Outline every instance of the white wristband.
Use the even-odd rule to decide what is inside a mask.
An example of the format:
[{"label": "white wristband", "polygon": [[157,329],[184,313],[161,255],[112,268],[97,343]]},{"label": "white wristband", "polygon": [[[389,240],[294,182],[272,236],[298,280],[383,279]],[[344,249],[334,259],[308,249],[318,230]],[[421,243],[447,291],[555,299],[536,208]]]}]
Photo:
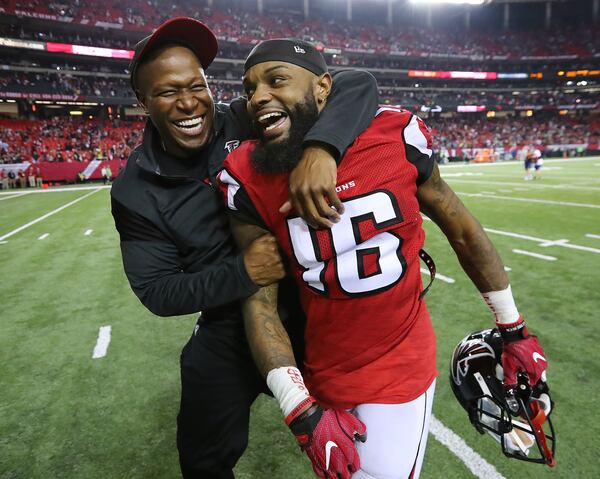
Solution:
[{"label": "white wristband", "polygon": [[302,401],[309,397],[309,392],[305,385],[300,371],[294,366],[277,368],[270,371],[267,376],[266,381],[269,388],[276,398],[285,417],[287,417],[296,407]]},{"label": "white wristband", "polygon": [[510,285],[505,290],[497,291],[482,293],[482,297],[494,315],[497,324],[508,324],[515,323],[519,318],[519,314],[512,293]]}]

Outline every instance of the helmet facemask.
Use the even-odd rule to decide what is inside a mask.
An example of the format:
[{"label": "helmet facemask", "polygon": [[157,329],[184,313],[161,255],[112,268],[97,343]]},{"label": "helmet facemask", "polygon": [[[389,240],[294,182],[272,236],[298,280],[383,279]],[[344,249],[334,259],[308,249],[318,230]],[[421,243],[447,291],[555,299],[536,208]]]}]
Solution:
[{"label": "helmet facemask", "polygon": [[[480,373],[476,371],[473,375],[481,387],[483,393],[476,401],[470,415],[471,421],[480,433],[486,432],[501,444],[503,453],[509,457],[530,462],[543,463],[553,467],[555,463],[555,435],[553,426],[550,416],[552,409],[552,403],[547,392],[540,392],[539,397],[534,396],[525,376],[517,386],[518,393],[506,392],[504,398],[495,396]],[[547,390],[546,384],[540,384]],[[546,426],[549,432],[543,431]]]},{"label": "helmet facemask", "polygon": [[469,414],[470,421],[481,434],[487,433],[501,445],[503,453],[508,457],[530,462],[546,464],[553,468],[556,463],[555,458],[555,433],[550,416],[553,406],[547,385],[544,377],[534,388],[530,388],[527,374],[518,374],[516,388],[506,390],[503,384],[503,372],[501,364],[502,342],[496,330],[485,330],[469,335],[455,349],[451,366],[451,385],[456,397]]}]

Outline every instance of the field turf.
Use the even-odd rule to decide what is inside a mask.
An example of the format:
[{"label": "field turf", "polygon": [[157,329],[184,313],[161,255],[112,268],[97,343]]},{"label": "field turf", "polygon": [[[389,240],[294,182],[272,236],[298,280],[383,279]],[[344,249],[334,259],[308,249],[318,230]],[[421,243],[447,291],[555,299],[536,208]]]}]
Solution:
[{"label": "field turf", "polygon": [[[175,420],[179,398],[178,357],[194,326],[196,317],[159,318],[146,311],[130,290],[122,269],[118,240],[110,214],[109,191],[65,188],[51,192],[32,192],[17,196],[0,194],[0,266],[1,290],[0,351],[0,479],[60,478],[64,479],[179,478],[175,435]],[[470,331],[492,325],[492,319],[476,290],[463,273],[449,245],[435,225],[425,220],[426,248],[436,261],[438,272],[456,282],[436,281],[427,299],[437,333],[439,378],[434,407],[435,417],[460,437],[504,478],[600,478],[600,428],[596,402],[600,396],[600,315],[600,158],[546,161],[542,180],[524,181],[520,163],[442,167],[442,174],[484,226],[510,269],[509,274],[515,297],[532,331],[538,334],[550,360],[548,379],[556,406],[553,416],[558,437],[557,448],[557,469],[505,459],[496,443],[475,431],[449,389],[447,373],[449,357],[455,344]],[[299,453],[274,401],[261,396],[252,409],[250,446],[236,468],[238,479],[296,479],[313,477],[308,460]],[[477,478],[452,451],[430,435],[422,478]],[[112,338],[105,358],[91,359],[100,326],[112,325]],[[77,199],[83,199],[15,233],[11,232]],[[547,257],[527,256],[514,249]]]}]

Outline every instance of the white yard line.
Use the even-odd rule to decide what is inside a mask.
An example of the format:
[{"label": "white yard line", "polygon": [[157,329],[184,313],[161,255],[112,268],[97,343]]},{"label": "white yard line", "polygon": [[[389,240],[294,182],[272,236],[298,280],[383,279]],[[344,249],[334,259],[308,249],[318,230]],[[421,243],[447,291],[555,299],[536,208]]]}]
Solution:
[{"label": "white yard line", "polygon": [[101,190],[98,188],[93,191],[82,196],[60,207],[53,210],[46,214],[7,233],[0,237],[0,241],[1,241],[31,226],[67,208],[88,197],[96,193]]},{"label": "white yard line", "polygon": [[100,327],[98,335],[97,342],[94,348],[92,358],[95,359],[104,357],[107,353],[107,349],[111,340],[111,325]]},{"label": "white yard line", "polygon": [[45,240],[49,235],[49,233],[45,233],[43,234],[37,238],[39,239],[37,240]]},{"label": "white yard line", "polygon": [[[526,235],[484,227],[484,231],[493,234],[521,239],[535,242],[543,246],[556,246],[599,254],[600,254],[600,249],[591,247],[584,246],[567,242],[569,240],[552,240]],[[422,216],[423,220],[428,221],[432,220],[426,216]]]},{"label": "white yard line", "polygon": [[510,189],[500,189],[497,191],[504,193],[510,193],[513,191]]},{"label": "white yard line", "polygon": [[444,177],[452,177],[471,176],[480,176],[484,174],[481,172],[458,172],[456,173],[446,173],[445,172]]},{"label": "white yard line", "polygon": [[87,236],[91,235],[93,231],[92,229],[89,229],[85,231],[84,234],[86,236]]},{"label": "white yard line", "polygon": [[506,479],[496,469],[494,466],[489,463],[469,446],[466,443],[463,439],[432,415],[430,419],[430,432],[436,440],[445,446],[457,457],[461,460],[473,475],[479,479]]},{"label": "white yard line", "polygon": [[[438,279],[444,282],[451,284],[455,283],[454,279],[443,275],[437,272],[436,271],[435,278],[436,279]],[[430,275],[430,271],[429,270],[424,268],[420,268],[421,273],[422,273],[426,275]]]},{"label": "white yard line", "polygon": [[[475,193],[456,192],[460,196],[478,197],[522,202],[531,203],[535,203],[556,205],[565,206],[600,209],[600,204],[594,204],[580,203],[560,201],[537,199],[519,197],[492,195],[483,192],[479,193]],[[498,190],[502,192],[506,190]]]},{"label": "white yard line", "polygon": [[549,241],[541,243],[537,246],[543,247],[556,246],[561,246],[569,243],[569,239],[561,239],[559,240]]},{"label": "white yard line", "polygon": [[586,234],[585,236],[589,238],[596,239],[600,239],[600,235],[594,234]]},{"label": "white yard line", "polygon": [[504,236],[513,237],[536,242],[541,245],[547,245],[552,243],[552,246],[557,246],[600,254],[600,249],[596,248],[588,247],[569,243],[564,240],[560,240],[556,241],[525,235],[488,228],[484,227],[484,230],[489,233],[496,234]]},{"label": "white yard line", "polygon": [[504,269],[507,273],[508,272],[512,271],[512,268],[505,266],[504,265]]},{"label": "white yard line", "polygon": [[[472,167],[470,168],[485,167],[520,165],[524,164],[520,161],[516,161],[503,161],[491,163],[481,163],[459,164],[451,164],[439,165],[441,169],[449,168]],[[555,163],[561,163],[567,166],[569,163],[576,162],[598,161],[599,157],[595,156],[593,157],[570,158],[568,159],[559,158],[549,159],[544,159],[544,164]],[[600,164],[596,165],[600,166]]]},{"label": "white yard line", "polygon": [[[111,188],[110,185],[98,185],[94,186],[75,186],[71,187],[67,186],[59,186],[52,188],[48,188],[44,190],[37,188],[25,191],[18,194],[23,195],[30,195],[36,193],[66,193],[70,191],[102,190],[107,190]],[[13,191],[0,191],[0,196],[9,195],[14,195],[17,194]]]},{"label": "white yard line", "polygon": [[524,250],[516,249],[511,249],[514,253],[528,256],[548,261],[556,261],[557,259],[556,257],[544,255]]},{"label": "white yard line", "polygon": [[14,193],[10,193],[4,192],[6,193],[1,193],[6,196],[0,198],[0,201],[9,199],[21,196],[26,195],[29,193],[27,192]]},{"label": "white yard line", "polygon": [[[583,190],[600,191],[600,187],[569,184],[560,184],[554,185],[535,183],[529,182],[530,188],[533,189],[542,189],[546,188],[563,190],[572,189]],[[499,186],[522,186],[522,183],[508,182],[500,182],[493,180],[482,180],[460,179],[450,178],[447,182],[452,184],[457,183],[463,183],[476,185],[481,184]]]},{"label": "white yard line", "polygon": [[[101,189],[109,189],[112,187],[108,185],[99,185],[95,186],[91,186],[69,187],[59,187],[44,189],[32,189],[25,192],[19,193],[25,195],[25,194],[48,193],[61,193],[75,191],[81,191]],[[15,195],[15,192],[0,192],[0,196],[9,195]]]}]

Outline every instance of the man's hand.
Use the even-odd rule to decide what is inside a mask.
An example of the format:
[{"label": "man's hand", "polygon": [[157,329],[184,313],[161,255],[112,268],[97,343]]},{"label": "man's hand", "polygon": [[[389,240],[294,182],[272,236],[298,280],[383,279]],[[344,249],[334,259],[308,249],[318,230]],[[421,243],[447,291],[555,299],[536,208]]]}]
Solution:
[{"label": "man's hand", "polygon": [[358,418],[343,410],[323,409],[314,403],[309,409],[294,417],[294,412],[286,418],[286,422],[294,434],[303,451],[305,451],[311,461],[314,471],[319,478],[326,479],[350,479],[353,473],[360,469],[360,459],[354,443],[358,440],[366,442],[366,427]]},{"label": "man's hand", "polygon": [[339,215],[343,213],[344,208],[336,193],[337,166],[335,160],[325,148],[317,146],[310,146],[305,148],[301,161],[291,173],[289,178],[290,194],[288,201],[280,208],[280,213],[287,214],[293,208],[312,228],[331,228],[334,222],[339,221]]},{"label": "man's hand", "polygon": [[285,275],[285,271],[275,238],[270,234],[266,234],[253,241],[244,251],[244,262],[248,275],[253,282],[260,286],[266,286],[274,283],[282,279]]},{"label": "man's hand", "polygon": [[530,385],[535,386],[541,379],[545,379],[545,374],[548,364],[545,354],[536,336],[529,335],[521,316],[516,323],[508,325],[498,325],[503,341],[502,363],[504,374],[504,385],[507,387],[512,387],[516,385],[517,381],[516,377],[518,372],[522,372],[527,373]]}]

